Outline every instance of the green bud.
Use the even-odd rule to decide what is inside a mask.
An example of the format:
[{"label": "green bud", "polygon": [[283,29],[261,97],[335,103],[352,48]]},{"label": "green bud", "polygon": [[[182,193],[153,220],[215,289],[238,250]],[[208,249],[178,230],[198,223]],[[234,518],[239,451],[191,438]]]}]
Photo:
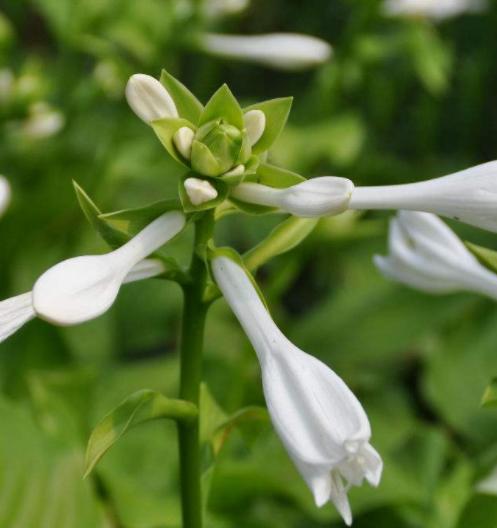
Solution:
[{"label": "green bud", "polygon": [[197,131],[192,145],[191,164],[194,171],[200,174],[212,177],[219,176],[228,171],[235,166],[246,161],[251,154],[250,144],[248,140],[246,132],[239,129],[221,119],[217,120],[211,121],[200,127]]}]

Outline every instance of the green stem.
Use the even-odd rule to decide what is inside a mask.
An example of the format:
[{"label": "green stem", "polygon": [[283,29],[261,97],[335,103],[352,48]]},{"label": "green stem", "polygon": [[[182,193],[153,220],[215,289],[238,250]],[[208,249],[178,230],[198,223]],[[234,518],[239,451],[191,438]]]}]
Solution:
[{"label": "green stem", "polygon": [[[213,223],[212,215],[210,211],[195,222],[195,233],[194,250],[190,267],[191,282],[183,286],[184,296],[183,316],[181,334],[181,352],[180,398],[192,402],[198,407],[201,380],[203,339],[206,316],[208,305],[202,300],[207,278],[207,271],[202,256],[206,244],[211,236]],[[183,528],[202,528],[201,468],[199,434],[199,419],[188,424],[184,423],[178,423],[181,497]]]}]

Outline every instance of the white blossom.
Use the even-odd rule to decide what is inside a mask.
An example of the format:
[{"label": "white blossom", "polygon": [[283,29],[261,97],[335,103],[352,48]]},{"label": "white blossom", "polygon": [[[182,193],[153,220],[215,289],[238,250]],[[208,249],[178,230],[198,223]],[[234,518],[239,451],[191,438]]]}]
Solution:
[{"label": "white blossom", "polygon": [[447,293],[459,291],[471,291],[497,299],[497,276],[479,263],[453,231],[435,215],[428,213],[408,211],[402,211],[391,221],[389,235],[389,255],[385,257],[376,255],[374,259],[375,264],[386,277],[429,293]]},{"label": "white blossom", "polygon": [[30,106],[29,112],[29,116],[22,124],[22,133],[30,139],[36,140],[48,138],[58,133],[63,128],[65,121],[64,115],[59,111],[53,108],[48,104],[44,102],[38,102]]},{"label": "white blossom", "polygon": [[266,125],[266,117],[263,111],[256,109],[248,111],[244,115],[244,122],[247,133],[251,146],[255,145],[263,135]]},{"label": "white blossom", "polygon": [[384,11],[387,16],[421,16],[437,20],[441,20],[463,14],[466,12],[477,12],[483,10],[487,5],[486,1],[482,0],[386,0],[384,4]]},{"label": "white blossom", "polygon": [[148,124],[155,120],[163,118],[178,118],[178,112],[175,103],[166,88],[155,78],[144,74],[134,74],[129,79],[126,87],[125,94],[129,105],[138,117]]},{"label": "white blossom", "polygon": [[62,326],[75,324],[95,318],[105,312],[112,305],[125,278],[134,266],[159,248],[182,230],[185,224],[185,217],[180,211],[173,211],[164,214],[155,220],[128,242],[116,250],[106,254],[71,258],[56,265],[44,273],[36,282],[33,289],[33,305],[38,317]]},{"label": "white blossom", "polygon": [[175,133],[173,137],[174,144],[177,149],[182,156],[182,157],[189,161],[191,157],[192,146],[195,134],[195,133],[191,128],[187,127],[180,127]]},{"label": "white blossom", "polygon": [[10,186],[7,179],[0,175],[0,216],[4,213],[10,202],[11,197],[11,193]]},{"label": "white blossom", "polygon": [[185,180],[184,183],[185,190],[190,200],[193,205],[197,206],[214,199],[218,196],[218,192],[209,181],[197,178],[191,177]]},{"label": "white blossom", "polygon": [[218,18],[226,16],[233,15],[239,13],[243,11],[248,7],[250,0],[207,0],[203,2],[203,10],[207,17],[212,18]]},{"label": "white blossom", "polygon": [[310,179],[287,188],[275,188],[256,183],[243,183],[233,188],[231,195],[238,200],[264,206],[275,207],[285,212],[301,217],[315,217],[339,214],[347,209],[353,190],[353,184],[349,179],[328,176]]},{"label": "white blossom", "polygon": [[314,67],[328,61],[332,53],[332,48],[327,42],[312,36],[288,33],[278,33],[248,36],[206,33],[200,38],[200,45],[203,50],[211,54],[228,58],[249,61],[284,70],[296,70]]},{"label": "white blossom", "polygon": [[283,335],[271,318],[250,279],[241,266],[226,256],[216,256],[212,261],[212,270],[218,286],[244,329],[256,352],[261,366],[264,392],[268,408],[273,424],[287,451],[313,494],[317,505],[321,506],[329,501],[333,502],[347,524],[351,524],[352,516],[347,494],[349,487],[361,485],[364,479],[374,486],[379,484],[382,471],[382,460],[369,442],[371,433],[369,421],[360,403],[343,381],[322,362],[300,350]]},{"label": "white blossom", "polygon": [[402,209],[429,212],[442,215],[472,225],[492,231],[497,232],[497,161],[492,161],[443,177],[416,183],[387,186],[363,187],[354,187],[349,205],[350,209]]}]

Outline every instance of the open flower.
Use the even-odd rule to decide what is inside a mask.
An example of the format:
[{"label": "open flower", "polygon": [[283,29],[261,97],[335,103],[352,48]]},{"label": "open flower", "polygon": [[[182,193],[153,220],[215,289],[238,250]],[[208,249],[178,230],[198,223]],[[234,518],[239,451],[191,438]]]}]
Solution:
[{"label": "open flower", "polygon": [[373,487],[379,484],[382,471],[382,460],[369,442],[371,433],[369,421],[360,403],[343,381],[322,362],[300,350],[285,337],[274,323],[244,269],[230,258],[221,254],[214,257],[211,264],[215,279],[225,298],[243,327],[256,352],[261,366],[264,392],[269,412],[275,428],[290,456],[312,492],[318,507],[331,500],[349,526],[353,520],[347,494],[350,485],[360,486],[365,478]]},{"label": "open flower", "polygon": [[7,179],[0,175],[0,215],[2,215],[8,206],[10,202],[11,194],[10,186]]},{"label": "open flower", "polygon": [[487,4],[484,0],[390,0],[386,0],[384,4],[384,13],[390,16],[423,16],[436,20],[440,20],[452,17],[468,12],[475,12],[480,11],[485,8]]},{"label": "open flower", "polygon": [[260,63],[274,68],[286,70],[299,70],[314,67],[328,61],[332,53],[332,48],[327,42],[312,36],[289,33],[278,33],[248,36],[206,33],[200,37],[200,48],[210,54],[228,58]]},{"label": "open flower", "polygon": [[386,277],[429,293],[446,293],[460,291],[473,291],[497,299],[497,276],[479,263],[453,231],[434,214],[409,211],[402,211],[391,221],[389,235],[389,255],[385,257],[376,255],[374,259],[375,264]]}]

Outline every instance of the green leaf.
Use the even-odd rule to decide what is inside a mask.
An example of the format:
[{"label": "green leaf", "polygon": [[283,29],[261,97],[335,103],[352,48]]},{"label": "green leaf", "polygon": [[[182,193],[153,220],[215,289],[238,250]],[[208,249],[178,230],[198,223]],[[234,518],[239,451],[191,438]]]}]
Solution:
[{"label": "green leaf", "polygon": [[290,217],[277,226],[263,241],[246,253],[243,257],[246,266],[251,272],[255,272],[259,267],[271,259],[275,257],[291,250],[301,243],[314,229],[318,223],[320,219]]},{"label": "green leaf", "polygon": [[162,84],[168,91],[175,103],[180,116],[197,125],[204,107],[191,91],[176,78],[163,69],[161,74],[160,81]]},{"label": "green leaf", "polygon": [[150,124],[159,139],[170,155],[179,163],[184,166],[189,168],[188,164],[178,152],[174,144],[173,139],[174,134],[182,127],[187,127],[195,131],[195,126],[188,120],[180,118],[165,118],[153,121]]},{"label": "green leaf", "polygon": [[245,113],[251,110],[260,110],[266,115],[266,126],[263,135],[255,145],[253,145],[252,150],[255,153],[260,153],[268,150],[276,140],[285,126],[292,106],[293,97],[286,97],[284,98],[279,98],[257,103],[246,108],[242,111]]},{"label": "green leaf", "polygon": [[244,128],[243,114],[238,102],[226,84],[222,86],[216,91],[206,105],[200,117],[199,126],[201,126],[211,121],[221,119],[240,129]]},{"label": "green leaf", "polygon": [[481,405],[488,408],[491,407],[497,407],[497,378],[494,378],[490,384],[486,389],[483,395]]},{"label": "green leaf", "polygon": [[190,421],[196,419],[198,412],[197,407],[192,403],[180,400],[169,399],[154,390],[142,390],[132,394],[106,416],[102,420],[94,429],[90,437],[87,447],[85,477],[89,475],[97,463],[110,448],[125,434],[132,428],[148,421],[165,418],[180,421]]},{"label": "green leaf", "polygon": [[192,204],[187,194],[184,185],[184,181],[188,178],[196,175],[189,172],[184,178],[180,179],[178,186],[178,191],[183,209],[187,213],[199,212],[215,208],[216,207],[223,203],[226,198],[228,191],[228,187],[226,183],[218,179],[214,179],[202,178],[208,180],[211,184],[218,192],[218,196],[214,199],[196,206]]},{"label": "green leaf", "polygon": [[497,251],[492,250],[466,241],[465,244],[466,246],[471,252],[479,261],[483,265],[488,268],[492,271],[497,273]]}]

